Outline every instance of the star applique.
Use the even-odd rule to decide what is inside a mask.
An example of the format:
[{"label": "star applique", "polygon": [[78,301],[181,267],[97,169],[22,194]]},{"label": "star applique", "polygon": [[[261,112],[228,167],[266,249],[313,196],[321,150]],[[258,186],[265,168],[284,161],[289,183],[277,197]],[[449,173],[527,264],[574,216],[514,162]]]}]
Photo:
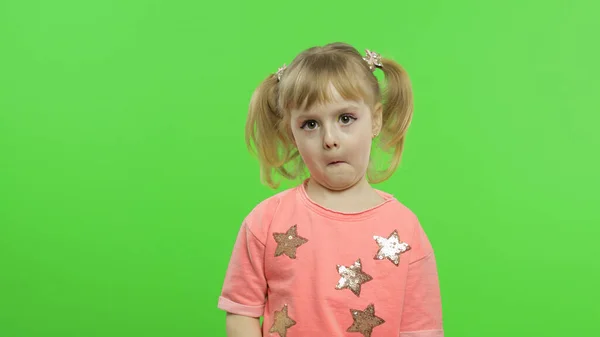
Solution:
[{"label": "star applique", "polygon": [[362,284],[372,280],[372,277],[362,271],[362,266],[361,261],[359,258],[354,264],[348,267],[337,265],[337,271],[341,277],[336,285],[336,289],[339,290],[348,288],[358,297],[360,296],[361,288]]},{"label": "star applique", "polygon": [[375,312],[374,305],[370,304],[364,311],[353,309],[349,309],[355,322],[347,330],[347,332],[357,332],[361,333],[365,337],[370,337],[374,328],[386,322],[382,318],[375,316]]},{"label": "star applique", "polygon": [[274,321],[269,331],[271,333],[278,333],[280,337],[286,337],[288,328],[293,326],[297,323],[288,316],[288,308],[287,304],[283,306],[282,311],[275,311],[274,316]]},{"label": "star applique", "polygon": [[297,225],[293,225],[286,233],[274,233],[273,235],[277,244],[275,253],[275,257],[285,254],[292,259],[296,259],[296,249],[300,246],[309,241],[302,237],[298,236],[297,231]]},{"label": "star applique", "polygon": [[388,259],[397,266],[399,265],[400,254],[401,254],[411,249],[410,245],[404,242],[400,241],[398,234],[395,229],[388,238],[377,236],[372,237],[376,240],[379,247],[379,249],[375,257],[376,260]]}]

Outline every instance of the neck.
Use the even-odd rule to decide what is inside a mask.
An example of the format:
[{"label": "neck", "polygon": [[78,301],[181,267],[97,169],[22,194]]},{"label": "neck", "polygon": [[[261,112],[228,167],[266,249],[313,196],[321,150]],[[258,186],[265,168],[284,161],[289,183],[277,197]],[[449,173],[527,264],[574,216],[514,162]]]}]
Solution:
[{"label": "neck", "polygon": [[353,185],[343,190],[332,190],[323,186],[313,179],[309,179],[306,186],[306,190],[308,197],[316,203],[324,207],[335,211],[352,213],[353,212],[360,212],[373,207],[383,202],[383,197],[372,188],[365,178],[363,178]]}]

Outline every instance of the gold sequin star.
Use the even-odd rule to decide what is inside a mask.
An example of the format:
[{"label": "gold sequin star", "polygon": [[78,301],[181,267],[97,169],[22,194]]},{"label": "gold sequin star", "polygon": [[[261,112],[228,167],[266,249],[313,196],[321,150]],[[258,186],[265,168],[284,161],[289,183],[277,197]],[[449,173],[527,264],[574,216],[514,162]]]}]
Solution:
[{"label": "gold sequin star", "polygon": [[386,322],[379,317],[375,316],[375,310],[373,304],[371,304],[363,311],[353,309],[349,309],[355,322],[347,330],[347,332],[357,332],[361,333],[365,337],[370,337],[375,326],[376,327]]},{"label": "gold sequin star", "polygon": [[397,266],[399,265],[400,254],[401,254],[411,249],[410,245],[404,242],[400,241],[398,234],[395,229],[388,238],[377,236],[372,237],[376,240],[379,247],[379,249],[374,259],[382,260],[383,259],[388,259]]},{"label": "gold sequin star", "polygon": [[359,258],[354,264],[348,267],[337,265],[337,270],[341,277],[336,287],[337,291],[338,290],[349,288],[357,297],[360,296],[361,288],[362,284],[372,280],[371,276],[363,272],[362,269],[361,261]]},{"label": "gold sequin star", "polygon": [[288,328],[293,326],[297,323],[288,316],[288,307],[286,303],[281,311],[275,311],[274,316],[274,321],[269,331],[271,333],[278,333],[280,337],[286,337]]},{"label": "gold sequin star", "polygon": [[309,241],[302,237],[298,236],[297,231],[297,225],[293,225],[286,233],[274,233],[273,235],[277,244],[275,253],[275,257],[285,254],[292,259],[296,259],[296,249],[300,246]]}]

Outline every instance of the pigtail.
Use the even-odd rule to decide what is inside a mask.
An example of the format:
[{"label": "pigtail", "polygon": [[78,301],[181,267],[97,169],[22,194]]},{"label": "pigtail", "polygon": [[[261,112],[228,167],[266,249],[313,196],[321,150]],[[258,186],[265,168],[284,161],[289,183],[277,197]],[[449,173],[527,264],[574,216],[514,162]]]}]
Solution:
[{"label": "pigtail", "polygon": [[284,165],[299,155],[293,152],[288,134],[285,130],[284,119],[278,107],[278,81],[276,75],[272,74],[265,79],[254,92],[250,101],[248,116],[245,129],[245,140],[249,151],[258,157],[260,164],[260,171],[261,181],[271,188],[278,188],[278,183],[273,180],[274,173],[280,173],[284,178],[293,179],[294,175]]},{"label": "pigtail", "polygon": [[412,86],[407,72],[395,61],[388,59],[382,58],[381,62],[386,84],[383,91],[383,100],[382,123],[381,135],[379,140],[381,149],[387,153],[391,153],[391,158],[389,164],[384,171],[378,172],[377,177],[370,174],[369,180],[374,183],[382,182],[390,177],[397,168],[400,162],[404,147],[407,132],[412,119],[414,106]]}]

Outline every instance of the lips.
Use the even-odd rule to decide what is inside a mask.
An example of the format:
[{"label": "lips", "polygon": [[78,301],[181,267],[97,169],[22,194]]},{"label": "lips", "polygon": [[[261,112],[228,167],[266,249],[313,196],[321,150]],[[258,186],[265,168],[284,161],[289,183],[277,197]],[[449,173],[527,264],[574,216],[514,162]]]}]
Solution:
[{"label": "lips", "polygon": [[343,161],[333,161],[328,164],[329,165],[335,165],[340,164],[345,162]]}]

